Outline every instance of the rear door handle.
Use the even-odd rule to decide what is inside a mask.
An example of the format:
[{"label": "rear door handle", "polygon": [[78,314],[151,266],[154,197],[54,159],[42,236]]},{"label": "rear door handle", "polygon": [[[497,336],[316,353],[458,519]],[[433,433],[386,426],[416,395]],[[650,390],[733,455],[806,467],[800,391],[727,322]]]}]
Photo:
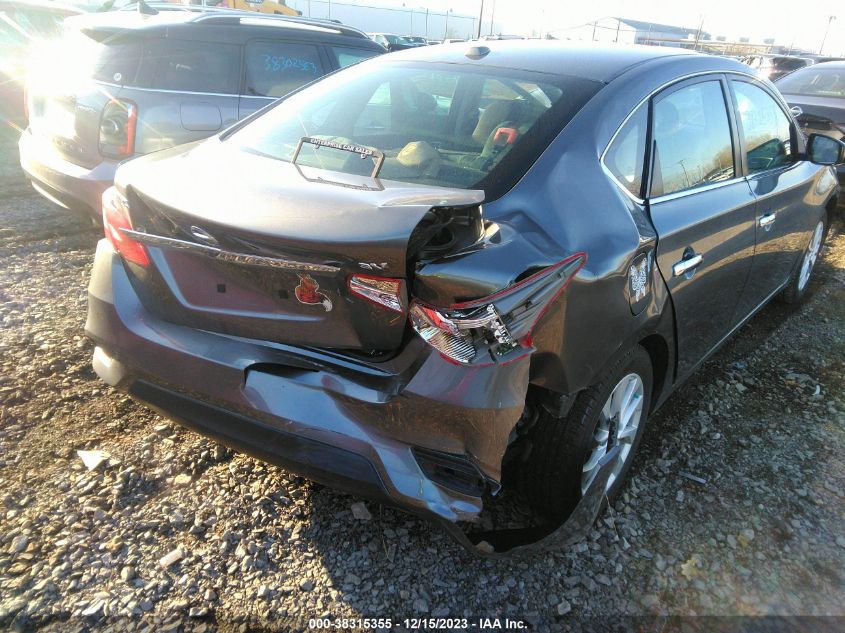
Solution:
[{"label": "rear door handle", "polygon": [[673,275],[677,277],[682,276],[695,269],[702,263],[704,257],[700,254],[693,254],[692,256],[686,257],[673,265]]},{"label": "rear door handle", "polygon": [[763,228],[767,231],[771,229],[772,226],[776,219],[776,212],[770,212],[763,215],[758,218],[758,225]]}]

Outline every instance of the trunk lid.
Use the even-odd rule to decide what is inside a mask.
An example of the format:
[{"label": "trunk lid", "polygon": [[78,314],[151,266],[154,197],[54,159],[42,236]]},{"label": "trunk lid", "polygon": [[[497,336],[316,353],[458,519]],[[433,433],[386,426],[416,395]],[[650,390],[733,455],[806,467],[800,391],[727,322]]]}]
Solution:
[{"label": "trunk lid", "polygon": [[133,226],[146,246],[153,264],[148,268],[128,264],[133,283],[146,307],[168,321],[227,334],[316,347],[386,352],[401,346],[408,314],[390,310],[349,291],[349,278],[353,275],[402,279],[402,301],[407,305],[408,245],[416,228],[437,211],[479,206],[484,192],[376,180],[304,167],[224,146],[217,138],[205,142],[163,151],[127,163],[119,169],[115,182],[128,196]]}]

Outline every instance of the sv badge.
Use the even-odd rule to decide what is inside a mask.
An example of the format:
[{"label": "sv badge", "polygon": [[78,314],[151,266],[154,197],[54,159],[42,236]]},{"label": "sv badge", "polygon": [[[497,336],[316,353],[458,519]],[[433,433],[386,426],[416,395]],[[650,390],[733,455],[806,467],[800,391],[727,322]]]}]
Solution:
[{"label": "sv badge", "polygon": [[333,306],[332,301],[323,293],[319,291],[319,284],[308,274],[298,274],[300,282],[295,289],[295,296],[299,302],[308,305],[322,305],[326,312],[332,311]]}]

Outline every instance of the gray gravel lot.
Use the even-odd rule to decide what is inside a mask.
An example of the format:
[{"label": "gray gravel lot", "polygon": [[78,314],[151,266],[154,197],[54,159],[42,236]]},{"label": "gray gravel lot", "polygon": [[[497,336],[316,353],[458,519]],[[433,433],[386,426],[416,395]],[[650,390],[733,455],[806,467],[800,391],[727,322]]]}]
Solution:
[{"label": "gray gravel lot", "polygon": [[[772,304],[756,317],[652,419],[626,489],[581,544],[531,560],[481,561],[466,554],[439,530],[408,515],[368,502],[369,520],[351,509],[362,500],[329,490],[184,431],[98,381],[90,367],[91,344],[83,337],[87,278],[99,230],[43,201],[29,188],[17,166],[15,138],[6,131],[0,145],[0,628],[78,630],[112,621],[117,630],[240,629],[303,630],[311,617],[512,616],[542,631],[586,627],[594,630],[625,615],[845,615],[845,241],[841,223],[833,229],[808,302],[798,310]],[[106,450],[108,459],[89,473],[76,450]]]}]

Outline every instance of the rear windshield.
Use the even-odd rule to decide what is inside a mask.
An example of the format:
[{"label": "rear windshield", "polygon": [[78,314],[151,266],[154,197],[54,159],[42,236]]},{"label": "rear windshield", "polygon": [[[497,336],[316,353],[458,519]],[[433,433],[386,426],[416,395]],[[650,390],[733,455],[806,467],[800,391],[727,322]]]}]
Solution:
[{"label": "rear windshield", "polygon": [[364,148],[384,155],[379,178],[469,189],[485,189],[488,199],[498,197],[512,187],[580,108],[600,89],[601,83],[580,78],[498,69],[487,70],[451,64],[381,62],[373,59],[334,74],[290,96],[264,114],[234,133],[229,139],[246,150],[290,162],[303,136],[332,143],[328,146],[304,142],[295,161],[299,165],[359,175],[371,175],[376,160],[337,146]]},{"label": "rear windshield", "polygon": [[790,71],[805,67],[809,64],[806,60],[785,58],[772,58],[772,66],[781,71]]},{"label": "rear windshield", "polygon": [[782,93],[841,98],[845,98],[845,68],[824,68],[810,67],[786,76],[777,82],[778,88]]},{"label": "rear windshield", "polygon": [[141,46],[136,42],[132,42],[121,36],[94,31],[86,33],[75,28],[68,28],[61,40],[53,44],[54,54],[45,57],[53,67],[54,74],[57,69],[68,79],[72,77],[92,78],[96,80],[120,85],[133,84],[137,75],[141,53]]}]

